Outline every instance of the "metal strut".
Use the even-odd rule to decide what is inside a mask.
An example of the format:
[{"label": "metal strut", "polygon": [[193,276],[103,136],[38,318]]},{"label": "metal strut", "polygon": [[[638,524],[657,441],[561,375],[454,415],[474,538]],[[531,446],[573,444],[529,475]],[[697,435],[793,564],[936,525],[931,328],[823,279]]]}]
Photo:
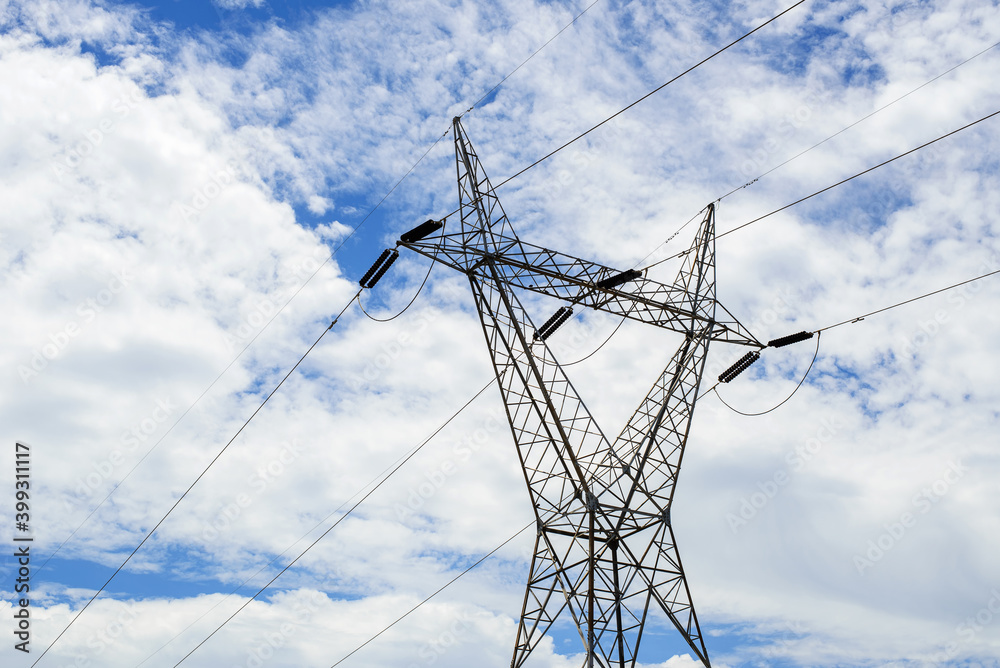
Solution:
[{"label": "metal strut", "polygon": [[[634,271],[622,272],[519,241],[461,124],[456,117],[454,127],[461,220],[459,231],[426,241],[403,241],[399,244],[460,270],[468,276],[537,522],[535,544],[511,662],[512,668],[520,667],[560,616],[568,614],[577,626],[585,651],[584,667],[635,667],[644,626],[653,608],[664,613],[704,666],[711,666],[671,527],[670,510],[710,342],[718,339],[759,349],[765,347],[729,314],[718,320],[715,287],[715,209],[711,205],[674,281],[669,286],[650,281]],[[604,435],[545,342],[555,319],[536,329],[513,288],[552,294],[570,303],[606,311],[685,334],[683,342],[621,433],[613,442]]]}]

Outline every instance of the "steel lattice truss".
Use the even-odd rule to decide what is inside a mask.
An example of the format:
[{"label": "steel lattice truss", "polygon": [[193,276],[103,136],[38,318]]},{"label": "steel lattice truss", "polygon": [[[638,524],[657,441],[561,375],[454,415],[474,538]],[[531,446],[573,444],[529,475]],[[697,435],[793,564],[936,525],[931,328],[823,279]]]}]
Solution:
[{"label": "steel lattice truss", "polygon": [[[725,310],[718,320],[715,288],[714,207],[710,205],[674,282],[667,286],[631,273],[628,280],[614,284],[623,272],[519,241],[458,118],[454,122],[461,220],[459,231],[401,245],[464,272],[469,278],[537,520],[537,534],[511,667],[520,667],[560,615],[569,614],[579,630],[586,654],[585,667],[635,666],[644,625],[652,609],[663,611],[706,667],[710,664],[671,526],[670,509],[710,341],[723,341],[755,347],[764,347]],[[514,289],[550,294],[571,304],[600,310],[685,334],[683,342],[619,436],[612,442],[605,436],[532,323]]]}]

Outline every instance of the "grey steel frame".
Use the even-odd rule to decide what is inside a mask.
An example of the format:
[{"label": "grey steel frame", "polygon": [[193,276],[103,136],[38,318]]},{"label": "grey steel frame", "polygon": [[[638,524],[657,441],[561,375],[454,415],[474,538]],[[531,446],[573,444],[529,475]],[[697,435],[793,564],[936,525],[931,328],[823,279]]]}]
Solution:
[{"label": "grey steel frame", "polygon": [[[523,666],[537,643],[566,610],[580,631],[586,657],[584,668],[635,666],[645,623],[654,604],[667,616],[705,666],[711,666],[671,527],[670,510],[710,342],[721,341],[758,348],[765,347],[722,307],[725,318],[717,319],[715,280],[715,208],[710,205],[674,282],[668,286],[642,277],[611,287],[601,287],[617,270],[519,241],[458,118],[453,122],[461,218],[459,231],[402,245],[468,275],[537,521],[537,533],[511,667]],[[575,305],[596,309],[685,334],[682,344],[614,443],[608,440],[590,414],[544,340],[529,335],[535,328],[513,289],[549,294]]]}]

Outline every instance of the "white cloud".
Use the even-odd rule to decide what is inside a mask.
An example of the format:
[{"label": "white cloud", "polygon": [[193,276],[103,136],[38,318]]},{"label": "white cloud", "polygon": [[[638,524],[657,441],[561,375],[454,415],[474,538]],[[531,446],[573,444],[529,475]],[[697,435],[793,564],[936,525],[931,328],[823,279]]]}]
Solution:
[{"label": "white cloud", "polygon": [[[382,3],[321,11],[308,21],[263,24],[254,34],[173,35],[129,7],[65,1],[2,6],[0,87],[13,92],[0,107],[1,236],[4,438],[32,443],[39,554],[59,544],[118,482],[121,487],[64,548],[64,555],[117,566],[356,292],[355,279],[399,232],[455,208],[451,141],[444,139],[335,259],[320,268],[331,250],[459,114],[583,8],[557,5]],[[674,514],[680,549],[715,665],[747,665],[781,656],[796,666],[994,659],[996,620],[969,627],[998,585],[996,528],[996,283],[985,281],[825,332],[813,375],[791,402],[763,418],[742,418],[708,395],[698,406]],[[77,655],[104,666],[134,666],[223,598],[194,590],[228,591],[259,570],[431,432],[490,379],[491,370],[466,282],[439,267],[411,309],[384,325],[350,309],[137,556],[134,570],[156,574],[176,595],[115,583],[52,650],[51,665],[70,664]],[[798,10],[498,191],[523,238],[625,268],[654,249],[702,206],[989,45],[1000,26],[982,3],[944,2],[917,6],[831,5]],[[192,657],[188,665],[250,665],[254,652],[273,652],[264,665],[330,665],[532,519],[510,438],[497,424],[498,394],[492,387],[309,555]],[[718,241],[719,298],[763,339],[825,326],[999,267],[996,134],[988,123]],[[463,120],[495,184],[778,10],[776,2],[735,8],[738,24],[713,18],[720,9],[636,2],[623,7],[599,4]],[[996,110],[992,51],[722,202],[717,225],[726,230]],[[525,535],[356,656],[357,665],[496,665],[508,663],[530,547]],[[671,353],[677,337],[626,325],[602,350],[569,373],[606,431],[615,434]],[[776,350],[720,393],[740,410],[764,410],[788,395],[812,358],[812,342]],[[65,573],[41,573],[33,650],[51,642],[87,593],[62,586]],[[405,254],[363,304],[381,318],[399,312],[415,293],[428,265]],[[573,319],[552,340],[562,359],[578,359],[601,344],[618,322],[601,316]],[[249,584],[163,651],[175,662],[246,599]],[[123,477],[300,287],[297,296],[127,481]],[[548,639],[538,650],[538,666],[580,665]],[[956,461],[967,470],[940,495],[933,488]],[[692,665],[689,656],[641,656],[650,666]],[[714,377],[737,353],[718,345],[709,363]],[[690,226],[651,259],[686,247]],[[120,64],[102,65],[80,45],[115,55]],[[296,209],[324,219],[314,230],[297,223]],[[528,299],[533,314],[547,318],[553,305]],[[650,275],[668,282],[677,266],[667,262]],[[287,633],[304,601],[316,608]],[[877,560],[865,554],[880,539],[888,546]],[[904,512],[917,520],[895,537]]]},{"label": "white cloud", "polygon": [[265,4],[265,0],[212,0],[213,4],[216,4],[217,6],[227,10],[241,10],[251,6],[257,8],[261,7]]}]

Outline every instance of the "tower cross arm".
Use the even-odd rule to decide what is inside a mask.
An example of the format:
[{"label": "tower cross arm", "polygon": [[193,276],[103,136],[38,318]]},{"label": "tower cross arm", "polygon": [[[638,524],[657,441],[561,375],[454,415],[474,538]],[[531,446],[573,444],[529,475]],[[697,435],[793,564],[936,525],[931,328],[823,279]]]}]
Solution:
[{"label": "tower cross arm", "polygon": [[397,244],[467,274],[481,275],[491,264],[497,278],[508,286],[555,297],[575,305],[594,309],[682,333],[712,325],[711,340],[763,348],[761,343],[732,316],[722,320],[713,320],[708,310],[692,302],[690,293],[679,286],[667,285],[645,277],[639,272],[625,272],[512,238],[493,234],[489,248],[466,244],[463,233],[453,233],[415,242],[398,242]]}]

